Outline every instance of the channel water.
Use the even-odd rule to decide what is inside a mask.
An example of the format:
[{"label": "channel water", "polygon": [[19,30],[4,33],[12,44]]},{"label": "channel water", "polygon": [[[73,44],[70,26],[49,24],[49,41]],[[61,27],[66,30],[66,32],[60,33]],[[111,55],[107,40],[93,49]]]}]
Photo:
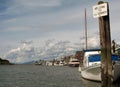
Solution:
[{"label": "channel water", "polygon": [[[74,67],[62,66],[47,66],[31,65],[0,65],[0,87],[101,87],[101,83],[99,82],[95,82],[83,79],[78,71],[78,68]],[[113,84],[114,86],[112,87],[120,87],[120,83],[119,82],[120,80],[119,80]]]}]

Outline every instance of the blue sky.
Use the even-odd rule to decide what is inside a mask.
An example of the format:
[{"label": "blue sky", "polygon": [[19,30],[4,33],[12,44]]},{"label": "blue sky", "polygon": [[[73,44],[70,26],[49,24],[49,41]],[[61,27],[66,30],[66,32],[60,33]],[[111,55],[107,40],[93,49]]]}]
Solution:
[{"label": "blue sky", "polygon": [[[6,54],[9,50],[14,49],[20,46],[21,42],[28,41],[32,41],[36,45],[43,46],[43,44],[46,40],[51,39],[66,41],[70,41],[72,43],[81,43],[81,39],[84,35],[84,10],[86,7],[87,13],[88,35],[91,40],[88,42],[92,44],[95,43],[90,41],[95,41],[96,44],[96,41],[99,45],[98,39],[100,38],[97,38],[99,33],[98,20],[97,18],[93,18],[92,10],[92,6],[96,5],[97,4],[99,0],[0,0],[0,54],[1,56]],[[111,37],[113,40],[114,38],[117,43],[120,43],[120,38],[119,40],[120,34],[120,29],[119,31],[120,26],[119,22],[120,14],[120,1],[118,0],[105,0],[105,2],[109,2],[110,8]]]}]

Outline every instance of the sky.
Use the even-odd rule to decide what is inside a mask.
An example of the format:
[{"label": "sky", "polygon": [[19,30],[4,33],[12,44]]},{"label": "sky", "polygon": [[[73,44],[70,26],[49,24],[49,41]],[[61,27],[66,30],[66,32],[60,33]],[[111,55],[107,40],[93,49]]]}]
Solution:
[{"label": "sky", "polygon": [[[92,7],[97,4],[99,0],[0,0],[0,57],[5,58],[3,59],[8,59],[13,62],[23,62],[31,60],[37,60],[42,55],[42,57],[48,55],[50,52],[50,56],[51,55],[55,54],[55,52],[51,53],[53,49],[55,50],[59,49],[58,55],[61,49],[62,50],[66,50],[62,48],[63,47],[72,52],[70,49],[74,49],[74,51],[82,49],[83,48],[84,48],[84,19],[84,11],[86,7],[87,18],[88,38],[88,47],[99,47],[99,31],[98,18],[93,18],[93,12]],[[105,2],[109,2],[110,14],[110,21],[111,35],[111,39],[116,41],[116,43],[120,44],[120,29],[119,31],[120,26],[119,22],[120,14],[120,7],[119,5],[120,1],[118,0],[104,0]],[[34,53],[39,52],[41,55],[37,55],[37,59]],[[58,47],[58,43],[60,47],[61,46],[61,48]],[[46,55],[45,52],[49,52]],[[31,54],[31,57],[27,56]],[[25,53],[20,53],[23,52]]]}]

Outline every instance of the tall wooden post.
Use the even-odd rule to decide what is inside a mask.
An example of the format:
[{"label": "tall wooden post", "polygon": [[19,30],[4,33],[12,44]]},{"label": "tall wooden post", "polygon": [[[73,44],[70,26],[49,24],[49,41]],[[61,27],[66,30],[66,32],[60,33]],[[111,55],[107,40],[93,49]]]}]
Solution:
[{"label": "tall wooden post", "polygon": [[[113,78],[112,77],[112,65],[111,50],[111,42],[110,27],[109,12],[109,6],[107,2],[107,7],[108,15],[106,16],[99,17],[99,22],[100,36],[101,51],[101,58],[102,56],[101,63],[101,75],[102,83],[102,87],[112,87]],[[99,4],[99,5],[104,3],[106,2],[101,1],[97,3]]]}]

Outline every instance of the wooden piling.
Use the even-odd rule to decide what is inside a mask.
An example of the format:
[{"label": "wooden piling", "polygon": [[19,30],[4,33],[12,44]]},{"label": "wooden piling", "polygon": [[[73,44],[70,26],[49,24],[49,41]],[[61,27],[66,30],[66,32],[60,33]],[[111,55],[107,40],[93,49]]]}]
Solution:
[{"label": "wooden piling", "polygon": [[[102,59],[101,60],[101,75],[102,83],[102,87],[112,87],[113,78],[112,77],[112,66],[111,51],[111,42],[110,27],[109,12],[109,6],[107,2],[107,8],[108,14],[109,15],[105,16],[99,17],[99,24],[100,38],[101,51],[101,55]],[[100,1],[97,3],[100,4],[106,3],[106,2]]]}]

